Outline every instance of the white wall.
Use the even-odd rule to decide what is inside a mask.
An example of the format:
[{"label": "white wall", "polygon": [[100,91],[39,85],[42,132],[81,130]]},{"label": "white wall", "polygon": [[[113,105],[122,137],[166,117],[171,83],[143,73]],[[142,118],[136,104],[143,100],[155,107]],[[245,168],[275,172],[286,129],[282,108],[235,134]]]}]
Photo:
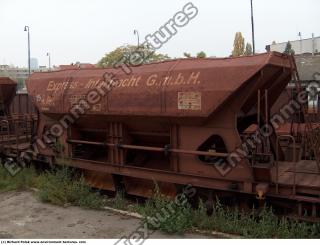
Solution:
[{"label": "white wall", "polygon": [[[310,39],[305,39],[301,41],[299,40],[294,41],[290,41],[292,45],[292,47],[295,51],[295,55],[296,54],[313,53],[313,44],[314,46],[314,52],[320,52],[320,37],[315,37],[314,39],[314,43],[313,41],[310,37]],[[274,44],[270,45],[270,49],[271,51],[275,51],[283,53],[285,50],[287,44],[286,42],[284,43]],[[301,51],[302,49],[302,53]]]}]

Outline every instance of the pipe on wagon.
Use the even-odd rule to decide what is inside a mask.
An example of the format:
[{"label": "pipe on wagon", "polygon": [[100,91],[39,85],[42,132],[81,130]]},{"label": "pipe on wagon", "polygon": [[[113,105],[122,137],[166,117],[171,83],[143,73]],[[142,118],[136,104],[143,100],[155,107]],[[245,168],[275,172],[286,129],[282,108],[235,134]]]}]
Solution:
[{"label": "pipe on wagon", "polygon": [[201,151],[190,150],[178,149],[173,149],[166,147],[158,147],[140,146],[136,145],[118,144],[111,143],[97,142],[92,141],[74,140],[67,140],[68,143],[95,145],[105,146],[126,149],[144,150],[146,151],[167,152],[173,153],[188,154],[194,155],[209,156],[222,157],[226,157],[230,154],[226,153],[209,152]]}]

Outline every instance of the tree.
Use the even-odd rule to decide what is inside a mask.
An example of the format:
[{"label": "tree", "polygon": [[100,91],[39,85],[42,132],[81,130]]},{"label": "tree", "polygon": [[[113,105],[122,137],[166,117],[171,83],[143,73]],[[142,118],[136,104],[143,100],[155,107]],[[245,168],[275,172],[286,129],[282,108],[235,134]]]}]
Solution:
[{"label": "tree", "polygon": [[20,90],[24,88],[25,86],[25,80],[22,78],[17,78],[17,90]]},{"label": "tree", "polygon": [[234,57],[240,56],[244,55],[245,41],[243,37],[241,32],[237,32],[235,36],[233,48],[232,55]]},{"label": "tree", "polygon": [[247,56],[249,56],[253,54],[253,52],[252,45],[249,43],[246,44],[245,53],[243,53]]},{"label": "tree", "polygon": [[290,41],[288,41],[286,45],[284,53],[290,55],[294,55],[295,53],[294,48],[293,50],[292,45]]},{"label": "tree", "polygon": [[185,58],[192,58],[192,55],[190,53],[184,52],[183,55]]},{"label": "tree", "polygon": [[165,60],[170,59],[169,55],[156,53],[156,52],[146,46],[141,45],[137,46],[133,45],[123,45],[108,53],[106,53],[104,57],[102,57],[98,63],[99,68],[100,67],[112,67],[116,64],[119,65],[125,63],[128,65],[136,65],[153,62],[157,61],[161,61]]},{"label": "tree", "polygon": [[206,58],[206,53],[202,51],[201,51],[197,53],[196,57],[199,58]]},{"label": "tree", "polygon": [[206,58],[207,56],[205,52],[203,51],[201,51],[197,53],[196,56],[192,56],[190,53],[184,52],[183,55],[185,58]]}]

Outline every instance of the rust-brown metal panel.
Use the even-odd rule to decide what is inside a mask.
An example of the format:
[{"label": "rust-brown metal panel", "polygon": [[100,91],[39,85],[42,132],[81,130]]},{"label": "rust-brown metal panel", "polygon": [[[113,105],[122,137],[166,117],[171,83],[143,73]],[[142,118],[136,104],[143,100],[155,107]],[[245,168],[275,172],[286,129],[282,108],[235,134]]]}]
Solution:
[{"label": "rust-brown metal panel", "polygon": [[[225,143],[226,152],[231,152],[241,145],[241,140],[237,127],[237,117],[250,115],[254,113],[257,91],[261,89],[270,91],[269,106],[273,104],[277,96],[286,85],[291,72],[290,67],[291,61],[289,56],[276,53],[268,53],[247,57],[216,59],[180,59],[145,65],[133,68],[132,74],[126,76],[121,70],[109,69],[77,69],[33,74],[27,82],[28,92],[32,97],[40,111],[40,120],[38,134],[40,138],[43,130],[69,112],[71,106],[93,89],[95,89],[101,81],[105,72],[114,72],[120,83],[90,110],[80,117],[71,128],[73,140],[90,140],[88,131],[100,130],[101,134],[95,134],[95,141],[129,145],[136,144],[133,139],[144,147],[162,147],[171,143],[180,150],[195,152],[212,135],[219,135]],[[214,167],[201,161],[196,155],[180,154],[175,162],[153,156],[152,161],[145,161],[140,159],[140,154],[136,155],[137,160],[130,159],[124,150],[120,155],[118,150],[108,147],[109,157],[102,160],[105,164],[128,165],[138,164],[147,169],[159,169],[177,171],[182,174],[198,175],[214,179],[228,179],[238,182],[246,191],[251,192],[254,177],[248,159],[242,159],[225,177]],[[67,148],[65,156],[69,157],[70,146],[67,142],[68,135],[66,129],[60,139]],[[46,155],[55,155],[48,149],[44,150],[40,149],[40,153]],[[172,125],[177,125],[175,142],[173,141]],[[117,134],[116,125],[122,125],[123,135]],[[102,133],[106,135],[105,139],[98,138]],[[150,134],[167,136],[152,137]]]},{"label": "rust-brown metal panel", "polygon": [[16,82],[11,79],[8,77],[0,77],[0,98],[1,104],[2,102],[4,106],[9,109],[9,106],[14,96],[16,90],[16,86],[17,86]]},{"label": "rust-brown metal panel", "polygon": [[36,113],[36,109],[32,101],[30,96],[26,93],[16,93],[16,94],[10,104],[10,113],[13,114],[21,114],[19,115],[28,114],[34,114]]},{"label": "rust-brown metal panel", "polygon": [[240,88],[246,84],[254,75],[267,65],[290,67],[290,61],[288,57],[277,53],[269,53],[247,57],[219,59],[180,59],[144,65],[132,68],[132,72],[129,76],[119,70],[111,69],[83,69],[36,73],[32,74],[27,83],[28,92],[33,98],[40,111],[46,113],[67,113],[71,106],[80,98],[84,98],[89,91],[97,86],[102,79],[105,72],[113,72],[119,80],[119,84],[93,108],[88,114],[152,116],[187,117],[207,117]]}]

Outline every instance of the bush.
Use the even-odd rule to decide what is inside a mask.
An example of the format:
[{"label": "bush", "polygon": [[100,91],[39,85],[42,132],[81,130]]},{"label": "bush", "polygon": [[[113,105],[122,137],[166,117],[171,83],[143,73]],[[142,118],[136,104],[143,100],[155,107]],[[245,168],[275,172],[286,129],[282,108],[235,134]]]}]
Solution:
[{"label": "bush", "polygon": [[72,170],[66,167],[61,168],[63,169],[58,169],[51,172],[47,172],[40,176],[38,185],[39,189],[38,195],[40,199],[45,202],[49,202],[54,204],[63,206],[68,205],[73,205],[90,208],[97,209],[101,208],[104,204],[104,200],[99,194],[98,192],[93,192],[89,186],[85,182],[83,177],[78,175]]},{"label": "bush", "polygon": [[252,209],[251,213],[239,212],[240,210],[223,207],[218,199],[213,208],[214,212],[212,216],[207,216],[205,206],[200,202],[198,209],[194,211],[193,220],[193,226],[205,230],[213,230],[227,233],[240,235],[249,238],[320,238],[320,224],[312,224],[304,222],[300,222],[277,217],[270,208],[264,207],[257,215],[257,210]]},{"label": "bush", "polygon": [[150,229],[158,229],[164,232],[171,234],[176,233],[181,234],[192,227],[192,209],[187,200],[183,195],[180,202],[175,201],[161,194],[157,188],[155,193],[151,199],[147,200],[144,207],[139,209],[140,213],[144,216],[143,222],[147,222]]},{"label": "bush", "polygon": [[207,215],[207,210],[204,204],[200,199],[198,208],[192,209],[186,200],[179,205],[171,199],[162,195],[156,190],[154,196],[146,201],[145,205],[135,208],[144,217],[143,222],[147,222],[150,229],[157,229],[167,233],[182,233],[193,228],[210,231],[218,231],[226,233],[240,235],[246,238],[320,238],[320,224],[312,224],[304,222],[293,221],[286,218],[280,218],[274,214],[271,208],[264,207],[259,211],[254,209],[250,212],[240,211],[234,207],[233,209],[223,206],[218,199],[213,206],[213,215]]},{"label": "bush", "polygon": [[104,201],[101,195],[97,192],[93,192],[91,188],[86,184],[83,177],[78,175],[72,170],[70,168],[64,167],[60,169],[55,169],[50,172],[38,175],[33,167],[28,168],[24,168],[14,176],[11,176],[5,168],[0,164],[0,192],[18,190],[22,190],[34,187],[40,189],[37,193],[41,201],[63,206],[68,204],[83,207],[98,209],[104,205]]}]

